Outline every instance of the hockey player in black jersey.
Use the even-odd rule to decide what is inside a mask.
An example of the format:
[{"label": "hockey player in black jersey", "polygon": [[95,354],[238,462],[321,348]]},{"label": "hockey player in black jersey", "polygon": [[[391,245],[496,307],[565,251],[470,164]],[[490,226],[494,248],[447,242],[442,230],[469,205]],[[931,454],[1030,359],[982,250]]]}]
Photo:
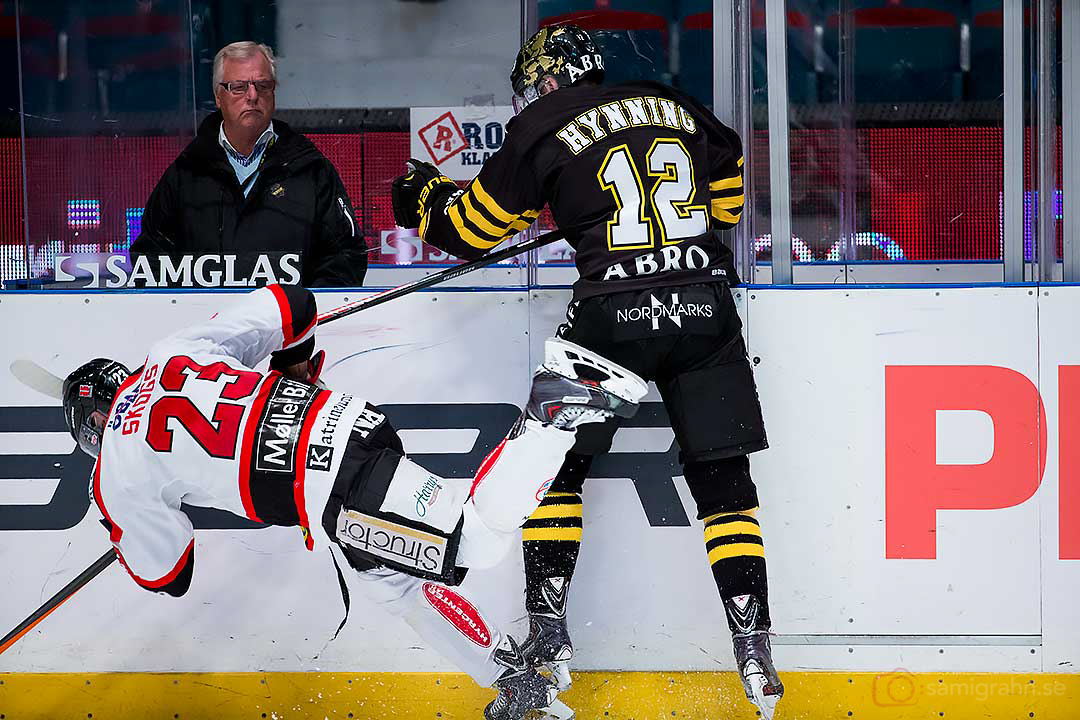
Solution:
[{"label": "hockey player in black jersey", "polygon": [[[587,33],[576,26],[565,25],[541,29],[522,46],[511,75],[518,115],[510,121],[505,142],[463,191],[429,164],[414,160],[393,186],[395,218],[400,226],[417,227],[424,241],[465,259],[474,259],[531,224],[547,203],[559,227],[577,226],[599,216],[600,221],[570,237],[579,273],[565,322],[556,333],[656,382],[680,447],[685,476],[704,526],[708,557],[733,637],[735,659],[748,697],[770,719],[784,689],[771,660],[766,563],[748,454],[768,447],[759,402],[730,288],[738,283],[731,254],[717,232],[737,225],[745,202],[740,138],[694,99],[666,85],[647,81],[602,87],[604,59]],[[530,633],[524,649],[536,664],[546,665],[564,688],[570,682],[567,663],[573,653],[565,621],[567,591],[576,562],[582,531],[582,485],[594,456],[611,448],[613,422],[592,433],[581,432],[543,503],[524,526],[523,537]]]}]

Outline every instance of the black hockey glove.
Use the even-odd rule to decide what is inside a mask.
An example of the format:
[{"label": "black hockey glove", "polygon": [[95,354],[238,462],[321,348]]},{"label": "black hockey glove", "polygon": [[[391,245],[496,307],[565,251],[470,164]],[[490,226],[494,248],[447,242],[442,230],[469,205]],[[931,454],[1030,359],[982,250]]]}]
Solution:
[{"label": "black hockey glove", "polygon": [[407,164],[407,173],[395,179],[392,185],[392,200],[395,223],[402,228],[418,228],[423,214],[429,210],[439,198],[445,197],[446,193],[458,191],[458,187],[454,181],[443,175],[434,165],[411,158]]}]

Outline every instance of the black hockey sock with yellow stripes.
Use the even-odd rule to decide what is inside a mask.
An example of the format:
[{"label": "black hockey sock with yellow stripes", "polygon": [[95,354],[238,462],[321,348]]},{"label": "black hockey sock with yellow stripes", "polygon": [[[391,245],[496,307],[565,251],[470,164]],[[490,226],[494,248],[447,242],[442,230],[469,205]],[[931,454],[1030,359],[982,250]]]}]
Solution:
[{"label": "black hockey sock with yellow stripes", "polygon": [[576,564],[582,535],[582,510],[581,487],[592,457],[571,452],[549,490],[539,506],[524,524],[522,533],[526,588],[525,606],[528,613],[558,617],[564,616],[568,589]]},{"label": "black hockey sock with yellow stripes", "polygon": [[[760,526],[755,516],[757,507],[743,511],[718,513],[705,518],[704,536],[709,560],[717,587],[727,610],[729,625],[733,634],[744,633],[750,630],[767,630],[771,625],[768,606],[768,589],[764,548]],[[732,618],[731,602],[733,598],[741,598],[748,595],[757,598],[756,618]],[[750,620],[751,627],[747,627],[745,620]]]}]

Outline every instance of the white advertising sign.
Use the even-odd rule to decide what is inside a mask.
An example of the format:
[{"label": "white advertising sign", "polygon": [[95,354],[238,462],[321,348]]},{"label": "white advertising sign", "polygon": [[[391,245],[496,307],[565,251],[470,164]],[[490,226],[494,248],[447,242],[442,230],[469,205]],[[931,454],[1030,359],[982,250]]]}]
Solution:
[{"label": "white advertising sign", "polygon": [[434,164],[449,178],[462,182],[472,180],[477,174],[484,161],[503,145],[506,134],[506,125],[514,113],[511,106],[466,106],[462,107],[415,107],[410,110],[410,156]]},{"label": "white advertising sign", "polygon": [[1042,540],[1041,583],[1044,664],[1047,668],[1067,672],[1080,672],[1080,603],[1076,600],[1080,592],[1080,338],[1075,331],[1076,310],[1080,301],[1080,286],[1058,286],[1040,289],[1039,304],[1040,341],[1040,392],[1049,426],[1046,441],[1046,466],[1040,490],[1040,516]]},{"label": "white advertising sign", "polygon": [[[738,290],[771,445],[752,459],[768,556],[775,653],[780,666],[859,670],[1068,671],[1080,667],[1079,557],[1080,454],[1067,439],[1080,428],[1080,346],[1072,329],[1080,288],[1059,288],[1042,297],[1027,288]],[[330,559],[307,552],[296,528],[250,528],[227,516],[204,516],[197,522],[195,573],[190,593],[178,599],[147,593],[114,565],[0,657],[0,671],[419,671],[452,669],[405,626],[353,593],[350,619],[336,640],[330,641],[344,610]],[[232,294],[68,294],[3,296],[0,323],[11,342],[0,346],[0,399],[0,630],[10,629],[104,552],[108,540],[86,495],[90,463],[76,449],[53,402],[18,383],[7,370],[13,360],[28,357],[60,375],[95,356],[112,356],[134,366],[155,338],[216,312]],[[584,490],[585,539],[569,598],[578,669],[731,669],[730,641],[708,565],[695,505],[679,472],[678,449],[654,390],[617,435],[610,455],[597,459]],[[323,327],[317,341],[328,353],[326,381],[383,406],[415,460],[435,473],[464,484],[510,426],[524,402],[543,341],[563,318],[567,290],[422,291]],[[498,568],[470,574],[462,590],[493,622],[523,633],[521,553],[513,552]],[[327,291],[317,296],[325,311],[357,295]]]}]

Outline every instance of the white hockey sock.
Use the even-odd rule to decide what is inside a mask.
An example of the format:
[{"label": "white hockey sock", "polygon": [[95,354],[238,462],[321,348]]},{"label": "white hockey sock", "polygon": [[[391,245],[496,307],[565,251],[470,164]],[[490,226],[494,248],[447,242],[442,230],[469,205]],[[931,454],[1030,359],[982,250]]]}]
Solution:
[{"label": "white hockey sock", "polygon": [[457,564],[465,567],[480,568],[494,566],[519,539],[518,530],[541,502],[563,462],[566,452],[573,446],[575,435],[574,431],[561,430],[527,418],[521,435],[503,441],[485,460],[474,482],[471,498],[465,502],[463,532],[458,551]]}]

